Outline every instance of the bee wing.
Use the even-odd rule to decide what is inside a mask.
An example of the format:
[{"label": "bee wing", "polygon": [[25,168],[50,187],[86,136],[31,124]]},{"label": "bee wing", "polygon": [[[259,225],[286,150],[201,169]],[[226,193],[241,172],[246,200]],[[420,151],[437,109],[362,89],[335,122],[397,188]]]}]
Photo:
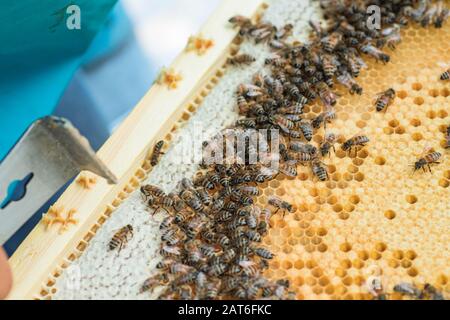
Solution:
[{"label": "bee wing", "polygon": [[439,61],[435,63],[437,64],[437,65],[442,68],[450,68],[450,62]]},{"label": "bee wing", "polygon": [[413,153],[416,158],[421,158],[428,153],[430,153],[433,149],[429,143],[425,144],[425,145],[420,153],[415,152]]},{"label": "bee wing", "polygon": [[115,234],[122,230],[124,227],[123,225],[122,227],[116,228],[111,230],[111,233]]}]

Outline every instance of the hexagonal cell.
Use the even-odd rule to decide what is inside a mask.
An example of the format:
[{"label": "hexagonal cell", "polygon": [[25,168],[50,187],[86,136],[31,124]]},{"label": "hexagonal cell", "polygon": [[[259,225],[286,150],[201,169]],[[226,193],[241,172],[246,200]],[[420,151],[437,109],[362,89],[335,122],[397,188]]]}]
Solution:
[{"label": "hexagonal cell", "polygon": [[421,90],[423,86],[421,85],[423,84],[419,83],[415,82],[417,83],[413,83],[411,87],[412,87],[413,90],[417,91]]},{"label": "hexagonal cell", "polygon": [[430,95],[428,96],[435,97],[439,96],[439,90],[435,89],[430,89],[428,93]]},{"label": "hexagonal cell", "polygon": [[421,120],[416,118],[414,118],[410,120],[410,124],[415,127],[417,127],[421,125]]},{"label": "hexagonal cell", "polygon": [[374,162],[378,165],[382,165],[381,166],[385,164],[386,163],[386,159],[382,156],[378,156],[376,157]]},{"label": "hexagonal cell", "polygon": [[395,218],[396,216],[396,215],[395,211],[388,209],[390,210],[385,211],[384,215],[387,219],[391,220]]},{"label": "hexagonal cell", "polygon": [[402,260],[404,258],[404,254],[402,250],[395,250],[393,253],[393,257],[398,260]]},{"label": "hexagonal cell", "polygon": [[418,200],[418,198],[414,195],[407,195],[406,197],[406,201],[411,204],[415,204]]},{"label": "hexagonal cell", "polygon": [[415,141],[419,141],[423,139],[423,137],[422,133],[418,132],[413,133],[411,134],[411,138]]},{"label": "hexagonal cell", "polygon": [[352,248],[351,244],[347,242],[343,243],[342,243],[339,247],[341,251],[345,252],[349,252]]},{"label": "hexagonal cell", "polygon": [[401,90],[397,92],[397,97],[399,97],[401,99],[405,99],[408,95],[406,91],[405,90]]},{"label": "hexagonal cell", "polygon": [[450,183],[450,181],[446,179],[440,179],[439,182],[439,186],[440,186],[444,188],[445,188],[449,187]]},{"label": "hexagonal cell", "polygon": [[402,126],[397,126],[399,127],[395,128],[394,132],[397,134],[404,134],[406,131],[404,127]]},{"label": "hexagonal cell", "polygon": [[411,267],[411,268],[407,270],[407,274],[411,277],[416,277],[419,273],[417,269],[413,267]]},{"label": "hexagonal cell", "polygon": [[418,96],[420,97],[416,97],[413,99],[413,103],[420,106],[421,105],[425,102],[423,97]]}]

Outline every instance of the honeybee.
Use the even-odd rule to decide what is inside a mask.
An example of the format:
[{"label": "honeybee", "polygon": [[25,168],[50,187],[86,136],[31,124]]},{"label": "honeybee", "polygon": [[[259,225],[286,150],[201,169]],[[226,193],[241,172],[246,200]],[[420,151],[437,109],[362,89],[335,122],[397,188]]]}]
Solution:
[{"label": "honeybee", "polygon": [[174,217],[174,222],[178,224],[182,223],[186,221],[193,216],[193,213],[189,211],[185,210],[180,210],[182,211],[177,212]]},{"label": "honeybee", "polygon": [[216,243],[220,245],[222,247],[227,247],[230,243],[230,239],[224,234],[216,234],[215,239]]},{"label": "honeybee", "polygon": [[244,16],[240,15],[238,15],[231,17],[229,20],[230,23],[236,26],[243,27],[243,26],[252,24],[251,20],[248,18]]},{"label": "honeybee", "polygon": [[438,8],[436,4],[429,5],[427,9],[421,18],[421,20],[420,22],[422,27],[425,27],[432,23],[436,16],[438,11]]},{"label": "honeybee", "polygon": [[248,54],[240,54],[230,58],[228,58],[227,63],[231,65],[241,65],[243,64],[248,65],[257,60],[252,56]]},{"label": "honeybee", "polygon": [[272,39],[274,40],[269,41],[269,46],[273,49],[277,50],[281,50],[286,48],[289,46],[284,42],[276,39]]},{"label": "honeybee", "polygon": [[287,38],[291,35],[292,35],[294,25],[293,27],[293,25],[289,23],[289,24],[284,25],[282,29],[278,30],[275,34],[275,39],[279,40],[283,40]]},{"label": "honeybee", "polygon": [[434,24],[436,28],[441,28],[444,21],[450,16],[450,12],[449,8],[443,6],[443,3],[444,2],[440,1],[437,3],[438,7]]},{"label": "honeybee", "polygon": [[330,149],[333,149],[334,153],[335,151],[334,143],[336,142],[336,135],[333,133],[329,133],[327,134],[326,134],[324,139],[322,143],[321,143],[319,147],[322,157],[327,156],[325,155],[330,154]]},{"label": "honeybee", "polygon": [[332,111],[331,109],[327,111],[325,111],[323,112],[313,119],[312,119],[311,123],[312,127],[316,129],[320,128],[321,124],[323,123],[324,125],[324,129],[326,129],[326,124],[331,122],[331,120],[336,118],[336,114],[333,109]]},{"label": "honeybee", "polygon": [[250,108],[250,106],[246,99],[246,97],[242,94],[238,93],[237,96],[237,102],[239,113],[240,114],[244,114],[248,112]]},{"label": "honeybee", "polygon": [[268,204],[271,205],[277,209],[274,214],[276,214],[280,209],[283,210],[283,216],[286,210],[287,211],[291,213],[294,212],[294,208],[293,208],[292,204],[289,203],[277,197],[273,196],[270,196],[268,200]]},{"label": "honeybee", "polygon": [[127,225],[121,228],[115,233],[110,241],[108,246],[110,251],[114,250],[118,248],[119,253],[122,249],[127,243],[131,238],[133,235],[133,227],[129,224],[127,224]]},{"label": "honeybee", "polygon": [[199,247],[200,250],[204,256],[208,258],[212,258],[218,255],[218,254],[223,251],[220,248],[220,247],[213,245],[201,244]]},{"label": "honeybee", "polygon": [[163,241],[167,242],[168,245],[173,246],[177,245],[179,243],[185,239],[185,235],[178,229],[168,229],[162,234],[161,239]]},{"label": "honeybee", "polygon": [[379,299],[380,298],[383,296],[383,286],[379,277],[369,277],[369,278],[366,283],[368,288],[368,290],[374,297]]},{"label": "honeybee", "polygon": [[261,242],[261,236],[257,231],[253,230],[248,230],[247,232],[246,230],[246,235],[250,241],[259,242]]},{"label": "honeybee", "polygon": [[316,159],[311,162],[311,164],[312,170],[315,176],[317,176],[320,181],[324,181],[328,180],[328,174],[326,169],[321,165],[321,161],[318,159]]},{"label": "honeybee", "polygon": [[274,256],[274,254],[268,250],[264,248],[257,248],[253,249],[253,252],[260,257],[266,259],[272,259]]},{"label": "honeybee", "polygon": [[336,101],[337,95],[331,91],[326,83],[321,81],[316,85],[316,89],[321,99],[325,106],[330,107],[336,104],[337,100]]},{"label": "honeybee", "polygon": [[166,211],[168,212],[168,209],[173,208],[175,204],[175,202],[172,196],[173,195],[169,195],[160,197],[155,197],[151,195],[147,197],[147,203],[149,207],[154,209],[153,214],[156,214],[160,208],[162,208]]},{"label": "honeybee", "polygon": [[147,185],[141,186],[140,190],[141,192],[144,196],[147,199],[149,196],[162,197],[166,195],[164,191],[158,187],[148,184]]},{"label": "honeybee", "polygon": [[196,212],[202,212],[205,208],[204,204],[202,203],[195,193],[190,190],[183,190],[180,196],[183,201]]},{"label": "honeybee", "polygon": [[[273,56],[275,57],[267,58],[265,60],[265,64],[268,65],[272,65],[276,67],[280,67],[284,66],[285,62],[286,61],[279,56]],[[269,84],[269,86],[273,88],[275,87],[275,83],[273,78],[269,77],[267,77],[267,84]]]},{"label": "honeybee", "polygon": [[377,94],[377,98],[375,103],[376,109],[379,112],[383,110],[387,110],[387,107],[392,103],[396,93],[394,89],[390,88],[386,90]]},{"label": "honeybee", "polygon": [[151,160],[150,162],[152,166],[156,166],[158,164],[160,156],[164,154],[165,153],[161,152],[162,149],[164,145],[164,141],[161,140],[156,143],[153,149],[152,155],[151,156]]},{"label": "honeybee", "polygon": [[422,293],[420,289],[419,289],[414,285],[409,283],[403,282],[398,284],[393,287],[394,292],[396,292],[407,295],[412,297],[417,298],[421,297]]},{"label": "honeybee", "polygon": [[371,56],[377,60],[378,61],[379,60],[383,62],[384,63],[386,63],[390,61],[390,56],[379,49],[370,44],[366,44],[360,47],[361,52],[362,52]]},{"label": "honeybee", "polygon": [[[332,78],[336,72],[338,63],[339,63],[335,57],[335,56],[328,54],[324,54],[320,56],[323,70],[324,73],[327,78]],[[332,82],[331,85],[332,87]]]},{"label": "honeybee", "polygon": [[327,36],[323,37],[320,42],[321,42],[322,48],[326,51],[330,53],[334,51],[334,50],[341,41],[343,36],[342,33],[338,32],[333,32]]},{"label": "honeybee", "polygon": [[413,165],[414,169],[413,173],[417,170],[422,169],[425,173],[425,166],[427,166],[431,174],[431,164],[439,164],[438,160],[439,160],[442,155],[441,153],[435,151],[431,152],[429,148],[425,148],[425,149],[422,154],[426,154],[425,155],[419,158]]},{"label": "honeybee", "polygon": [[296,177],[298,173],[297,172],[296,161],[287,161],[285,162],[280,164],[279,169],[280,172],[287,176],[292,177]]},{"label": "honeybee", "polygon": [[441,292],[438,291],[435,287],[428,283],[427,283],[424,285],[423,294],[427,296],[432,300],[445,300],[444,297]]},{"label": "honeybee", "polygon": [[238,88],[238,94],[243,95],[246,97],[251,98],[255,98],[260,96],[263,95],[263,92],[261,88],[252,84],[240,84]]},{"label": "honeybee", "polygon": [[383,29],[382,34],[384,37],[379,41],[379,45],[383,46],[385,44],[391,49],[395,49],[396,45],[401,42],[400,28],[398,25],[390,28]]},{"label": "honeybee", "polygon": [[449,68],[440,75],[440,80],[449,80],[450,78],[450,68]]},{"label": "honeybee", "polygon": [[362,59],[361,59],[352,51],[346,55],[347,64],[348,62],[350,72],[353,77],[358,77],[361,69],[363,68],[367,68],[367,66]]},{"label": "honeybee", "polygon": [[274,34],[276,30],[276,27],[269,23],[259,23],[250,30],[250,36],[253,37],[256,43],[261,43],[259,42],[265,41],[271,38]]},{"label": "honeybee", "polygon": [[256,217],[252,214],[251,214],[246,217],[246,223],[248,227],[248,228],[253,229],[257,228],[257,221]]},{"label": "honeybee", "polygon": [[218,262],[218,263],[213,264],[210,268],[208,274],[212,276],[217,276],[215,277],[222,275],[226,270],[227,269],[227,265],[223,263]]},{"label": "honeybee", "polygon": [[140,293],[144,293],[144,292],[152,290],[156,287],[158,286],[165,285],[169,282],[169,279],[166,273],[159,273],[145,280],[140,289]]},{"label": "honeybee", "polygon": [[193,291],[190,285],[184,285],[179,287],[178,286],[177,290],[179,297],[182,300],[192,300],[193,296]]},{"label": "honeybee", "polygon": [[212,199],[206,188],[197,188],[196,191],[197,195],[200,200],[204,205],[208,206],[212,203]]},{"label": "honeybee", "polygon": [[361,135],[357,135],[345,141],[342,145],[342,150],[347,151],[351,151],[352,148],[355,148],[355,155],[357,150],[356,150],[358,146],[365,146],[365,144],[369,142],[369,138],[367,136]]},{"label": "honeybee", "polygon": [[247,34],[252,29],[253,25],[250,19],[241,15],[236,15],[229,19],[229,21],[233,26],[234,27],[238,27],[240,28],[239,33],[240,36],[243,36]]},{"label": "honeybee", "polygon": [[162,247],[160,251],[160,254],[165,257],[175,257],[180,255],[181,253],[180,248],[176,246],[168,246],[166,245]]},{"label": "honeybee", "polygon": [[215,188],[215,186],[219,184],[220,177],[217,173],[213,173],[211,172],[207,174],[203,180],[202,185],[205,188],[209,190],[211,190]]},{"label": "honeybee", "polygon": [[221,280],[218,280],[217,278],[217,280],[209,282],[206,285],[206,290],[205,299],[212,300],[210,299],[215,299],[218,295],[220,290],[221,284]]},{"label": "honeybee", "polygon": [[165,217],[162,221],[160,225],[160,228],[161,230],[169,228],[174,221],[174,217],[172,216],[169,216]]},{"label": "honeybee", "polygon": [[347,71],[343,72],[337,77],[337,81],[349,89],[350,94],[352,94],[356,93],[359,95],[363,94],[362,93],[362,87],[360,87],[350,74]]},{"label": "honeybee", "polygon": [[300,153],[305,153],[311,155],[315,155],[317,152],[317,148],[311,144],[298,141],[292,141],[289,143],[289,147],[292,151]]},{"label": "honeybee", "polygon": [[303,121],[299,123],[299,128],[302,133],[304,137],[307,141],[311,141],[312,140],[313,132],[313,128],[310,122],[307,121]]}]

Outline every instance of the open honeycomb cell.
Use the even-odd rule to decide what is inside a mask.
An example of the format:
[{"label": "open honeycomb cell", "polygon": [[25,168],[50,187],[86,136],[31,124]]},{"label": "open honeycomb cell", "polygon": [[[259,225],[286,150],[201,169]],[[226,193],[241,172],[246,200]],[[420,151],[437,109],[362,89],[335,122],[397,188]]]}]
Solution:
[{"label": "open honeycomb cell", "polygon": [[[291,281],[296,299],[373,299],[365,283],[369,276],[378,275],[386,289],[404,281],[418,284],[431,283],[448,295],[450,287],[448,282],[450,254],[448,249],[450,218],[449,187],[450,183],[449,154],[443,148],[443,135],[449,122],[450,84],[437,80],[442,69],[437,61],[450,61],[448,46],[450,28],[448,24],[441,30],[411,26],[403,31],[403,43],[390,53],[392,61],[385,65],[368,60],[369,69],[362,72],[358,79],[364,90],[362,96],[353,96],[336,86],[343,94],[336,105],[337,119],[326,127],[337,135],[336,152],[324,160],[328,168],[329,181],[318,182],[306,168],[300,167],[297,179],[278,178],[270,183],[271,192],[263,190],[264,196],[259,196],[259,203],[266,203],[262,198],[267,194],[276,194],[295,205],[296,213],[272,218],[270,231],[263,241],[277,255],[264,275],[276,281],[282,273]],[[440,164],[432,167],[432,173],[419,171],[412,175],[412,164],[427,145],[444,154]],[[385,112],[376,112],[373,105],[374,95],[390,87],[396,89],[396,98]],[[340,143],[358,133],[368,135],[370,142],[354,154],[349,154],[340,149]],[[310,119],[322,111],[320,105],[313,105],[305,108]],[[325,133],[321,128],[312,140],[314,144],[320,143]],[[399,294],[391,294],[390,299],[403,299]]]}]

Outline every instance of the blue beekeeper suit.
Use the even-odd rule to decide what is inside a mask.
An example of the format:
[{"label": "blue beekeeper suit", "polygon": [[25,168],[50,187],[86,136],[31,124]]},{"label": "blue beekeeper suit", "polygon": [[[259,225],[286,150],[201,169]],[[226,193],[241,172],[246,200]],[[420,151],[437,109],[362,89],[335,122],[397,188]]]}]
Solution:
[{"label": "blue beekeeper suit", "polygon": [[[120,5],[116,5],[117,0],[1,0],[0,6],[0,162],[32,122],[41,117],[52,113],[68,117],[91,141],[94,147],[99,147],[112,129],[105,116],[105,111],[93,109],[106,108],[107,115],[123,113],[136,103],[150,85],[152,73],[137,45],[128,20]],[[10,255],[26,235],[39,220],[42,213],[56,199],[52,199],[37,212],[4,246]],[[68,29],[67,20],[72,27],[75,20],[73,6],[79,7],[80,29]],[[100,87],[107,89],[99,90],[95,85],[99,81],[103,83]],[[135,80],[131,88],[128,80],[131,76]],[[84,131],[85,127],[92,132]],[[117,73],[117,77],[110,76]],[[126,90],[121,90],[127,85]]]},{"label": "blue beekeeper suit", "polygon": [[[0,5],[0,148],[0,160],[4,157],[7,152],[31,123],[38,118],[52,113],[67,85],[77,69],[83,64],[110,49],[116,41],[114,37],[117,33],[110,24],[106,23],[117,0],[68,0],[64,1],[46,0],[1,0]],[[67,12],[67,8],[74,5],[80,9],[81,29],[74,29],[70,30],[67,26],[67,19],[76,19],[77,10]]]}]

